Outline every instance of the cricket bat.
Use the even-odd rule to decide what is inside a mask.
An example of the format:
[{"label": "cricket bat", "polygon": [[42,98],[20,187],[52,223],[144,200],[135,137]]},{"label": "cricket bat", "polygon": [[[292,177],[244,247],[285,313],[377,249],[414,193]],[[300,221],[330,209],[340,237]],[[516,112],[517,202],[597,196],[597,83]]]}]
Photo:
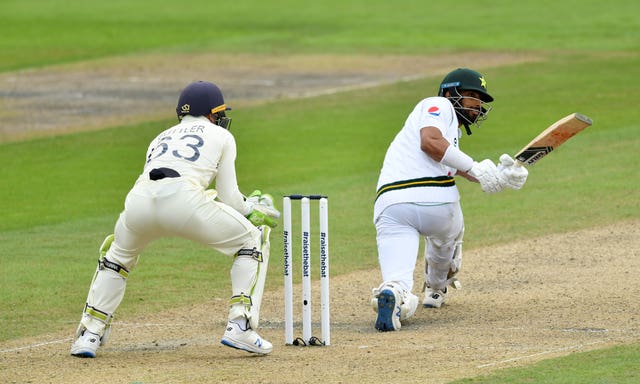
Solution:
[{"label": "cricket bat", "polygon": [[519,165],[531,166],[540,160],[556,148],[584,129],[592,125],[592,120],[586,116],[578,113],[572,113],[551,125],[532,140],[515,155],[515,159]]}]

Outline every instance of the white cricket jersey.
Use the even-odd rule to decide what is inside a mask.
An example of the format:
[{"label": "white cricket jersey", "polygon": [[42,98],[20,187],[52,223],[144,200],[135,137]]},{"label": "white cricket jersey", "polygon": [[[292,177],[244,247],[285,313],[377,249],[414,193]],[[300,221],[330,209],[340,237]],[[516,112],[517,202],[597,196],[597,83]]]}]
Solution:
[{"label": "white cricket jersey", "polygon": [[164,131],[154,138],[148,148],[146,157],[147,161],[137,182],[149,180],[149,172],[155,168],[169,168],[178,172],[182,178],[188,179],[206,189],[214,180],[219,200],[245,215],[249,213],[243,197],[238,188],[235,169],[236,145],[233,135],[227,130],[212,123],[204,116],[196,117],[188,115],[183,117],[180,123]]},{"label": "white cricket jersey", "polygon": [[459,201],[460,196],[453,177],[457,170],[434,160],[421,149],[421,140],[420,133],[421,129],[430,126],[438,128],[446,140],[454,147],[458,147],[461,134],[454,108],[450,101],[443,97],[429,97],[419,102],[408,117],[403,127],[397,134],[387,150],[377,185],[377,194],[374,206],[374,222],[387,206],[404,202],[427,203],[443,203]]}]

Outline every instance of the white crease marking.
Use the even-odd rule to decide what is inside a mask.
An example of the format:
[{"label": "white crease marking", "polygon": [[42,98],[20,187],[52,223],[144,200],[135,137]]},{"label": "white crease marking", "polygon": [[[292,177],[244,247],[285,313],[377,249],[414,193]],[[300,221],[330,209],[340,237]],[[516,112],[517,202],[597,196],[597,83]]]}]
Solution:
[{"label": "white crease marking", "polygon": [[548,354],[574,349],[581,349],[587,346],[604,343],[604,341],[597,341],[595,342],[565,347],[552,350],[544,351],[539,353],[508,359],[486,364],[478,365],[477,368],[484,368],[493,366],[517,361],[531,358]]}]

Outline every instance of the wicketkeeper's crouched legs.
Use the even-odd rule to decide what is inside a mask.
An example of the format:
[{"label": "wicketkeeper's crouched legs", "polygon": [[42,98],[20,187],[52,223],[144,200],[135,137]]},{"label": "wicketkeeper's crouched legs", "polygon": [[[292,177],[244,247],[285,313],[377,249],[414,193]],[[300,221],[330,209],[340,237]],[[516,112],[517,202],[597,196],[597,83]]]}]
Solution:
[{"label": "wicketkeeper's crouched legs", "polygon": [[[77,329],[76,338],[71,351],[73,355],[84,357],[94,357],[98,346],[106,344],[113,315],[123,299],[129,274],[137,262],[137,254],[132,254],[120,248],[120,252],[113,250],[119,248],[114,243],[114,234],[106,237],[99,250],[98,266],[92,280],[80,323]],[[85,335],[86,331],[90,333]]]},{"label": "wicketkeeper's crouched legs", "polygon": [[[230,303],[230,307],[229,320],[233,320],[239,316],[246,316],[254,329],[258,327],[259,315],[268,264],[270,243],[268,237],[270,233],[270,228],[262,225],[261,230],[256,230],[253,237],[256,246],[243,248],[235,255],[233,265],[230,272],[232,287],[232,297]],[[262,234],[266,235],[264,241],[262,241]]]},{"label": "wicketkeeper's crouched legs", "polygon": [[254,232],[258,247],[246,247],[239,250],[235,257],[231,271],[232,289],[233,295],[230,301],[230,305],[227,328],[221,342],[225,345],[250,352],[264,354],[271,352],[272,344],[259,336],[256,331],[259,325],[260,310],[269,261],[270,247],[269,237],[271,229],[264,224],[259,231]]}]

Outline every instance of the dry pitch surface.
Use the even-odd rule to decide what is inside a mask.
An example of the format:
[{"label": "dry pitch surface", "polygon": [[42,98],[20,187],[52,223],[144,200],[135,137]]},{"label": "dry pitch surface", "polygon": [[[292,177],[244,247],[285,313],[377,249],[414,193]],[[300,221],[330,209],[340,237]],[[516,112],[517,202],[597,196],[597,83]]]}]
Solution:
[{"label": "dry pitch surface", "polygon": [[[282,290],[266,291],[264,301],[262,335],[276,344],[269,356],[257,356],[222,346],[219,342],[225,327],[226,300],[222,299],[193,307],[170,309],[161,314],[137,318],[121,318],[114,324],[112,338],[96,359],[79,359],[68,356],[74,324],[70,323],[68,332],[0,343],[0,383],[84,383],[88,381],[126,383],[348,383],[356,382],[445,383],[455,379],[486,374],[498,369],[530,364],[543,359],[640,340],[638,298],[640,285],[632,272],[640,269],[640,221],[632,221],[613,226],[562,234],[465,252],[462,275],[463,289],[453,292],[447,305],[439,309],[420,309],[398,332],[379,333],[374,330],[375,315],[368,303],[370,290],[379,280],[378,270],[365,271],[332,279],[332,345],[325,347],[284,346]],[[319,315],[314,314],[314,324],[319,323]]]},{"label": "dry pitch surface", "polygon": [[[75,323],[71,320],[69,332],[52,334],[0,343],[0,383],[78,383],[91,382],[138,383],[346,383],[350,382],[445,383],[455,379],[486,374],[498,369],[529,364],[543,359],[640,340],[639,311],[640,282],[632,273],[640,269],[640,221],[629,222],[465,252],[462,275],[463,289],[453,292],[447,305],[440,309],[421,309],[399,332],[377,333],[373,327],[375,316],[369,305],[369,292],[379,281],[379,271],[373,270],[332,278],[332,346],[303,348],[283,345],[283,297],[281,289],[265,292],[261,334],[276,345],[271,356],[256,356],[219,345],[225,324],[226,300],[222,299],[193,307],[168,309],[164,313],[138,318],[118,318],[109,344],[101,349],[98,359],[75,359],[68,354]],[[495,54],[490,56],[456,55],[433,58],[384,57],[367,66],[370,58],[295,57],[291,58],[201,56],[186,62],[186,58],[134,57],[0,75],[3,93],[0,114],[3,118],[2,139],[9,140],[86,129],[152,117],[164,117],[173,110],[176,95],[184,83],[198,78],[217,81],[227,92],[227,101],[241,105],[278,97],[301,97],[429,75],[440,75],[453,66],[473,62],[478,69],[533,59]],[[40,118],[23,118],[32,102],[43,106]],[[416,273],[416,287],[421,286],[422,276]]]}]

